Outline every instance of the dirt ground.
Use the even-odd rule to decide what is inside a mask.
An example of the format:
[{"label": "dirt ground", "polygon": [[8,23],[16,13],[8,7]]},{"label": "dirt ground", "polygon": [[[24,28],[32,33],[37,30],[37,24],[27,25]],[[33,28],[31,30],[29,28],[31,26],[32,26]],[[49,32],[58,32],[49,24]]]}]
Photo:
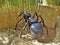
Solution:
[{"label": "dirt ground", "polygon": [[[0,45],[60,45],[60,17],[58,15],[57,19],[57,23],[56,32],[56,36],[52,42],[47,43],[43,43],[39,42],[35,39],[27,38],[28,39],[24,38],[20,38],[20,34],[19,36],[20,32],[18,30],[16,31],[10,28],[6,29],[2,29],[4,30],[0,29]],[[27,37],[29,36],[24,36]],[[52,32],[51,34],[53,34]],[[13,31],[12,32],[12,30],[13,30]],[[43,41],[42,40],[42,42],[43,42]]]}]

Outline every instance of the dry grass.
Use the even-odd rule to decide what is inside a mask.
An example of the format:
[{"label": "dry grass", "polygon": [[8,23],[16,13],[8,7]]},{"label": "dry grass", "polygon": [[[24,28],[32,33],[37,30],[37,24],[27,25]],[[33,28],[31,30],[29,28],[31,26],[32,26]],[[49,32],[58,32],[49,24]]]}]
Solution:
[{"label": "dry grass", "polygon": [[[14,26],[15,25],[17,20],[18,20],[17,17],[19,13],[23,11],[23,8],[21,7],[17,8],[19,7],[10,6],[12,7],[6,8],[8,7],[4,7],[0,8],[0,28],[2,28],[10,26]],[[31,10],[31,14],[34,14],[35,10],[38,14],[42,14],[40,15],[42,16],[44,20],[46,25],[49,27],[54,27],[56,23],[56,12],[55,8],[50,7],[46,6],[43,7],[43,6],[38,7],[37,5],[37,7],[33,6],[32,5],[30,12]]]},{"label": "dry grass", "polygon": [[6,8],[8,7],[4,7],[0,8],[0,28],[2,28],[10,26],[14,26],[16,22],[16,17],[17,19],[18,13],[23,9],[21,8],[20,8],[12,6],[13,7]]}]

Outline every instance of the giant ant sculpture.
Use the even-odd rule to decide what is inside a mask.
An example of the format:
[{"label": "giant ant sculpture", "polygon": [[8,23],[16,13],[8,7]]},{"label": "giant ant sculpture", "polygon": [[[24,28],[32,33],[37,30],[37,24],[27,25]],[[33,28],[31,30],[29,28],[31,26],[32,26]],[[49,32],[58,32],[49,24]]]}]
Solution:
[{"label": "giant ant sculpture", "polygon": [[[48,35],[48,29],[44,22],[43,17],[42,19],[41,15],[38,15],[35,11],[35,13],[32,17],[31,14],[25,11],[21,13],[20,13],[19,17],[20,16],[22,15],[23,17],[17,22],[15,26],[15,30],[16,30],[19,22],[24,18],[26,23],[25,24],[21,30],[23,31],[28,24],[30,28],[30,30],[32,35],[36,35],[39,31],[40,29],[41,31],[43,27],[45,27]],[[41,21],[39,23],[38,20],[39,16],[41,19]],[[37,18],[35,19],[34,19],[36,14]],[[21,31],[21,33],[22,33],[22,32]]]}]

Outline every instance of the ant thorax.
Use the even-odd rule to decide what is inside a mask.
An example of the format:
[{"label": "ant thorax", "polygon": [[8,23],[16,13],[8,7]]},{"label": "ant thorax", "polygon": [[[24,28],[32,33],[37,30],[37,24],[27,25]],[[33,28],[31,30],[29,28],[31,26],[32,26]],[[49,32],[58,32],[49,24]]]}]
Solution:
[{"label": "ant thorax", "polygon": [[36,21],[33,17],[29,17],[28,22],[30,23],[28,24],[38,23],[37,20]]}]

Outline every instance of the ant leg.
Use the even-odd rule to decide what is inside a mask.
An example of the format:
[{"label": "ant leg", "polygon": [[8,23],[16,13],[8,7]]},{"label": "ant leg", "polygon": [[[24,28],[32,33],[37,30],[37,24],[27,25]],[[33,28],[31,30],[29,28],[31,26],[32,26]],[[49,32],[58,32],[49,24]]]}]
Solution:
[{"label": "ant leg", "polygon": [[15,27],[15,31],[16,30],[18,23],[24,18],[22,18],[16,23]]},{"label": "ant leg", "polygon": [[22,34],[24,29],[25,29],[28,23],[28,21],[27,21],[24,26],[21,30],[22,30],[20,34],[20,38]]},{"label": "ant leg", "polygon": [[48,35],[48,29],[44,22],[43,17],[42,19],[41,15],[38,16],[40,17],[42,21],[40,21],[40,24],[41,22],[46,29]]},{"label": "ant leg", "polygon": [[18,17],[22,15],[23,14],[25,13],[23,12],[21,12],[19,16],[18,14]]},{"label": "ant leg", "polygon": [[34,13],[33,18],[34,18],[36,14],[37,18],[36,20],[38,21],[38,15],[36,11],[35,14]]},{"label": "ant leg", "polygon": [[43,20],[43,23],[42,21],[43,25],[46,29],[47,34],[48,36],[48,29],[44,22]]},{"label": "ant leg", "polygon": [[45,26],[44,21],[39,22],[43,24],[43,28],[44,26],[46,28],[47,36],[48,34],[48,29],[46,25]]},{"label": "ant leg", "polygon": [[[22,18],[16,23],[15,27],[15,31],[16,29],[18,24],[22,19]],[[22,15],[23,13],[22,11],[19,16],[18,14],[18,17]]]}]

